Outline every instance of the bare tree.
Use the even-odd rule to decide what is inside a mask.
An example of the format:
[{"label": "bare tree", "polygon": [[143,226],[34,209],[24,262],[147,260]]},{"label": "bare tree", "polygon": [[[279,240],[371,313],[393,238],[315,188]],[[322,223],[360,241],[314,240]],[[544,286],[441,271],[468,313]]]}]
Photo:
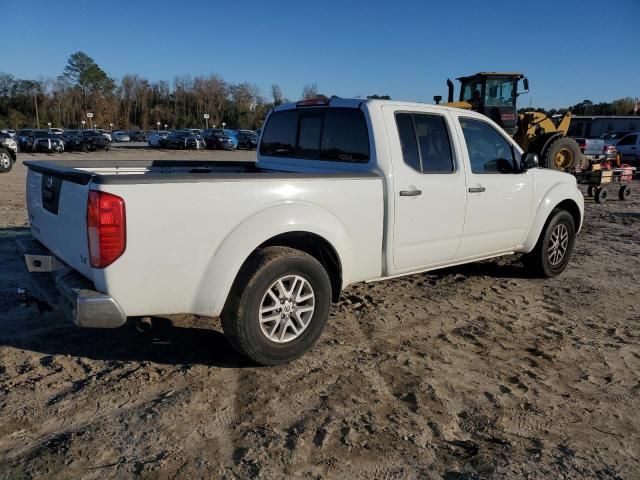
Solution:
[{"label": "bare tree", "polygon": [[284,101],[282,91],[280,86],[276,84],[271,85],[271,90],[273,101],[273,105],[276,106],[280,105],[285,102]]},{"label": "bare tree", "polygon": [[308,84],[303,87],[302,95],[302,99],[313,99],[317,97],[318,95],[318,89],[317,84],[313,83],[314,84]]}]

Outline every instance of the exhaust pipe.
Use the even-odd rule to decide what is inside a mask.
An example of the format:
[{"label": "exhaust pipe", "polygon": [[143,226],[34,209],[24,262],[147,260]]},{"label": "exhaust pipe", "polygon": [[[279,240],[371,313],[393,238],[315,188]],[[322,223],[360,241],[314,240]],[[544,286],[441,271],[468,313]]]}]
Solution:
[{"label": "exhaust pipe", "polygon": [[143,333],[149,332],[152,328],[152,322],[151,317],[142,317],[137,320],[135,327],[138,332]]},{"label": "exhaust pipe", "polygon": [[448,103],[449,103],[453,102],[454,98],[454,87],[453,82],[449,79],[447,79],[448,95]]}]

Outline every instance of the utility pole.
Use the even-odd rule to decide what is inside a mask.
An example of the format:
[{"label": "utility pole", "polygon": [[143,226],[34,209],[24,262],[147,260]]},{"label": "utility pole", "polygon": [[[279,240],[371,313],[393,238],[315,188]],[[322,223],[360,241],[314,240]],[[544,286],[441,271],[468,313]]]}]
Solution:
[{"label": "utility pole", "polygon": [[38,108],[37,95],[37,91],[34,91],[34,96],[35,112],[36,116],[37,128],[40,129],[39,120]]}]

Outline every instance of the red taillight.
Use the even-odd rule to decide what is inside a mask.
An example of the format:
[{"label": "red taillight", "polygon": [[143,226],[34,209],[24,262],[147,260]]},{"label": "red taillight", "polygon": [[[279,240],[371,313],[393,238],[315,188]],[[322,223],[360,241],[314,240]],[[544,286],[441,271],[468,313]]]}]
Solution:
[{"label": "red taillight", "polygon": [[125,204],[123,199],[115,195],[98,191],[90,191],[87,212],[87,229],[89,250],[92,267],[103,268],[111,264],[122,255],[126,246],[126,231]]},{"label": "red taillight", "polygon": [[586,148],[586,142],[584,142],[579,144],[579,148],[583,154]]}]

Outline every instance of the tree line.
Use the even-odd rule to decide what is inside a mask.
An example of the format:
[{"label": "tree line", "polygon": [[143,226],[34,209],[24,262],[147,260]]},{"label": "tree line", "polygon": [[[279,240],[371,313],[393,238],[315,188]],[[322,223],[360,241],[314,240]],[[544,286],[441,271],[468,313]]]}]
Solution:
[{"label": "tree line", "polygon": [[[46,127],[49,122],[53,127],[80,128],[82,120],[88,125],[109,129],[110,123],[117,129],[147,129],[156,128],[157,123],[172,129],[205,125],[204,114],[210,114],[209,125],[219,125],[224,121],[229,127],[254,129],[259,127],[269,109],[287,101],[278,85],[271,86],[270,98],[263,98],[256,86],[246,82],[235,84],[227,82],[219,75],[199,76],[177,76],[171,84],[165,80],[152,82],[136,74],[125,75],[118,82],[112,78],[85,52],[76,52],[70,56],[62,74],[56,78],[40,80],[18,79],[7,73],[0,73],[0,128]],[[305,86],[304,94],[317,95],[317,86]],[[87,117],[87,112],[94,113],[92,120]]]},{"label": "tree line", "polygon": [[611,102],[603,102],[595,103],[590,100],[586,99],[578,103],[567,108],[554,109],[554,108],[546,110],[541,108],[522,108],[518,110],[521,113],[528,110],[533,110],[542,112],[548,115],[563,114],[569,111],[574,115],[583,116],[629,116],[640,115],[640,110],[636,110],[636,100],[630,97],[618,99]]}]

